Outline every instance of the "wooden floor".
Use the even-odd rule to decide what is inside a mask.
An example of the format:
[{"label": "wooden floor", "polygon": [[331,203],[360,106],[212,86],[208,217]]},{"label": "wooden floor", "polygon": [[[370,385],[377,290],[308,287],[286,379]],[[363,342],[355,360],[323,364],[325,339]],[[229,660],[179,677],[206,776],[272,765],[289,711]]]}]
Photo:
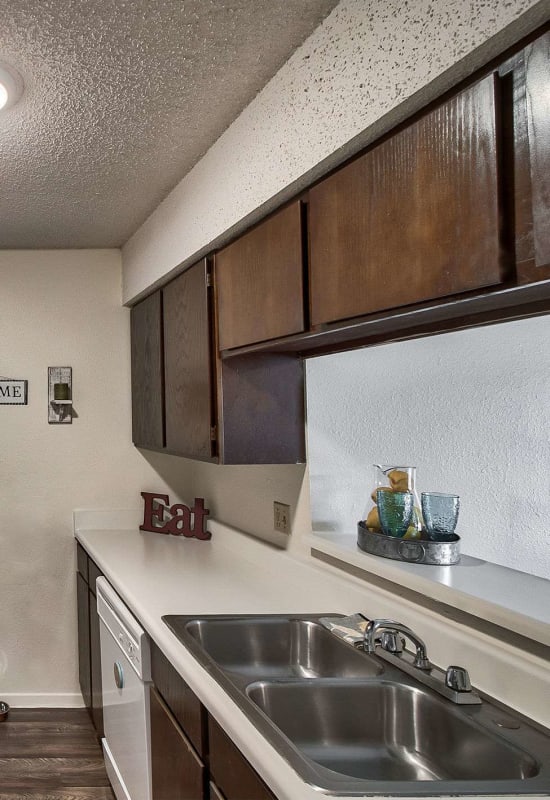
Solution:
[{"label": "wooden floor", "polygon": [[11,709],[6,721],[0,723],[0,800],[28,799],[33,800],[115,800],[104,767],[102,751],[89,717],[85,709]]}]

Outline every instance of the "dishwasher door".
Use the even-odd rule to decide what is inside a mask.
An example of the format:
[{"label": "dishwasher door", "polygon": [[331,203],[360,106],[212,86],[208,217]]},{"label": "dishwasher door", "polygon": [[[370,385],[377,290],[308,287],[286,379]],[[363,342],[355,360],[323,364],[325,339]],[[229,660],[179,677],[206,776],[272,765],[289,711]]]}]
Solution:
[{"label": "dishwasher door", "polygon": [[100,630],[104,725],[105,737],[103,745],[107,771],[118,800],[151,800],[149,689],[150,685],[150,654],[147,636],[116,594],[102,577],[97,580],[98,611],[100,618]]}]

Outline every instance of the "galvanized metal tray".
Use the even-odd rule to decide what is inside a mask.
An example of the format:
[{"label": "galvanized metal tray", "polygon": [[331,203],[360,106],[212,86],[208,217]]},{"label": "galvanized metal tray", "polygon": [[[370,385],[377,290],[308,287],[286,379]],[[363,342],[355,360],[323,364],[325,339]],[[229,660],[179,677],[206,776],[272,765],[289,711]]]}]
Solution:
[{"label": "galvanized metal tray", "polygon": [[450,565],[458,563],[460,559],[460,537],[454,533],[447,541],[434,541],[422,539],[402,539],[371,531],[367,529],[364,522],[360,521],[358,525],[358,533],[357,542],[360,549],[368,553],[382,557],[409,563],[435,565]]}]

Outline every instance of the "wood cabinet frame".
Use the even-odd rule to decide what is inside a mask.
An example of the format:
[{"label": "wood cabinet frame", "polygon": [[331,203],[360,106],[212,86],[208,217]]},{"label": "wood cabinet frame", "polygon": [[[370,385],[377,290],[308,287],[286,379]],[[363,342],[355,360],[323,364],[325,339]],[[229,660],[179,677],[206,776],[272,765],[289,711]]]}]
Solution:
[{"label": "wood cabinet frame", "polygon": [[[498,238],[498,263],[480,281],[470,280],[410,296],[400,294],[397,307],[346,311],[357,316],[333,319],[333,315],[313,317],[314,327],[308,324],[308,296],[300,298],[305,307],[303,331],[291,333],[292,325],[278,338],[265,339],[256,321],[243,338],[240,321],[233,319],[228,339],[220,330],[216,313],[211,332],[211,364],[215,370],[212,432],[216,448],[207,459],[226,464],[299,463],[305,461],[305,428],[303,358],[307,357],[550,313],[550,122],[540,87],[540,64],[550,62],[550,23],[486,66],[366,149],[370,152],[391,140],[446,103],[453,106],[453,98],[482,82],[495,85],[494,108],[497,129],[496,142],[497,174],[493,184],[500,217],[498,227],[488,232]],[[363,151],[310,188],[312,195],[319,185],[346,170],[349,165],[365,156]],[[155,445],[153,449],[196,458],[191,452]],[[223,249],[237,251],[247,232]],[[253,229],[261,239],[261,227],[283,212],[279,211]],[[298,199],[304,211],[308,205],[308,192],[303,190]],[[304,292],[308,293],[311,281],[306,269],[303,279]],[[311,244],[303,251],[304,262],[311,263]],[[237,341],[248,341],[259,340],[237,346]],[[535,105],[542,101],[542,111]]]},{"label": "wood cabinet frame", "polygon": [[[224,800],[277,800],[274,795],[154,642],[151,642],[152,679],[154,686],[152,701],[152,712],[153,800],[167,800],[171,797],[182,796],[189,800],[206,800],[216,798]],[[188,766],[188,774],[184,775],[181,768],[185,762]],[[155,736],[163,736],[163,741],[154,740]],[[168,773],[171,777],[172,785],[167,779]],[[167,752],[163,752],[163,746],[167,747]]]},{"label": "wood cabinet frame", "polygon": [[95,581],[102,574],[95,563],[88,556],[84,549],[77,541],[77,605],[78,629],[79,681],[85,705],[89,713],[99,738],[103,737],[103,714],[99,621],[97,607]]}]

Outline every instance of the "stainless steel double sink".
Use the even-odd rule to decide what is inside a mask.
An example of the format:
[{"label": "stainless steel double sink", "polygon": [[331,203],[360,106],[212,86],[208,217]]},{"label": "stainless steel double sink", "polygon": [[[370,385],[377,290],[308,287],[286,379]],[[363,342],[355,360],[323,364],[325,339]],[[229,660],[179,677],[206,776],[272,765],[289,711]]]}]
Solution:
[{"label": "stainless steel double sink", "polygon": [[548,733],[486,698],[480,706],[457,706],[428,689],[397,668],[344,642],[324,628],[317,616],[167,616],[162,619],[187,648],[228,693],[260,731],[306,782],[331,795],[447,795],[550,794],[550,740]]}]

